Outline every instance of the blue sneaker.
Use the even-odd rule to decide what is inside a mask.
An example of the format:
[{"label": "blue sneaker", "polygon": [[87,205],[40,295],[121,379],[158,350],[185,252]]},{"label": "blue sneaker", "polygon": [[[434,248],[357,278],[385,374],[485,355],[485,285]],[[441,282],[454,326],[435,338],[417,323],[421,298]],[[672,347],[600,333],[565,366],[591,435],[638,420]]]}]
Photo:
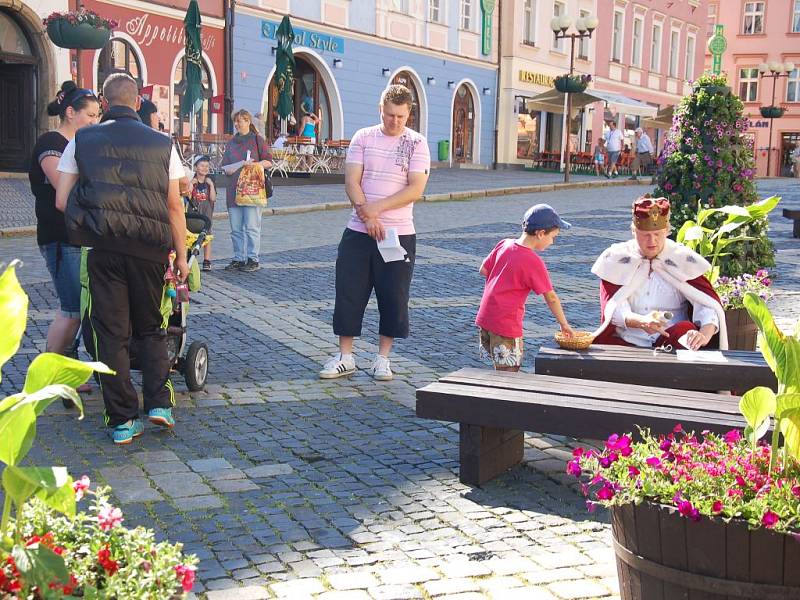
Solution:
[{"label": "blue sneaker", "polygon": [[135,437],[141,436],[144,432],[144,426],[139,418],[130,420],[115,427],[112,432],[112,437],[115,444],[128,444],[132,442]]},{"label": "blue sneaker", "polygon": [[148,411],[148,418],[151,423],[170,429],[175,425],[175,420],[172,414],[172,408],[155,408]]}]

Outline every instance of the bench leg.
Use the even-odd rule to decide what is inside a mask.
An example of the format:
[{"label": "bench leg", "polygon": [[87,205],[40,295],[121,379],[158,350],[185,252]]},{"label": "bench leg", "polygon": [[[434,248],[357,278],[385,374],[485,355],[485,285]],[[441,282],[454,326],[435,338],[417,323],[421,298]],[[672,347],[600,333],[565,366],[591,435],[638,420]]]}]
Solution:
[{"label": "bench leg", "polygon": [[520,462],[523,458],[524,446],[524,433],[520,430],[500,428],[484,427],[460,422],[460,481],[468,485],[479,486],[499,475]]}]

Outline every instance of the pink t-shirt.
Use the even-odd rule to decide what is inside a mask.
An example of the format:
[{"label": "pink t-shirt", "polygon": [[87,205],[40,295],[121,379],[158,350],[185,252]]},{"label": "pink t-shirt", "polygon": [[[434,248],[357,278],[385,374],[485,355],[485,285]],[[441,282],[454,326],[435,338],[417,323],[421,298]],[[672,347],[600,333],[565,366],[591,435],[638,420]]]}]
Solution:
[{"label": "pink t-shirt", "polygon": [[517,338],[523,336],[523,322],[526,301],[531,290],[538,295],[545,294],[553,289],[548,272],[543,260],[531,249],[516,243],[516,239],[504,239],[499,242],[481,264],[487,273],[485,288],[476,320],[478,326],[499,335],[511,338]]},{"label": "pink t-shirt", "polygon": [[[347,153],[346,162],[364,165],[361,186],[368,202],[379,200],[398,192],[408,185],[408,172],[428,173],[430,169],[430,156],[427,142],[422,135],[408,128],[400,136],[387,136],[381,130],[381,125],[361,129],[352,137]],[[413,202],[405,206],[382,212],[379,216],[379,220],[385,228],[392,227],[396,228],[399,235],[415,234],[413,219]],[[366,234],[366,226],[353,209],[347,228]]]}]

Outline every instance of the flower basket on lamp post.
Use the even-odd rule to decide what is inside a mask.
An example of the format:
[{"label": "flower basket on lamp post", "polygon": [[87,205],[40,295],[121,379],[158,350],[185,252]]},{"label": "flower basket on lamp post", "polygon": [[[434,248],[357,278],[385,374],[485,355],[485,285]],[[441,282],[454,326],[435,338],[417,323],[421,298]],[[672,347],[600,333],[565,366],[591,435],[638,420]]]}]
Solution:
[{"label": "flower basket on lamp post", "polygon": [[781,118],[785,112],[783,108],[778,106],[768,106],[764,107],[760,107],[760,113],[763,118],[772,119],[777,118]]},{"label": "flower basket on lamp post", "polygon": [[556,90],[562,93],[579,93],[584,92],[590,80],[591,80],[591,76],[587,75],[562,75],[554,78],[554,86]]},{"label": "flower basket on lamp post", "polygon": [[89,10],[83,10],[63,13],[53,13],[42,21],[47,29],[48,36],[57,47],[72,49],[99,49],[105,46],[110,38],[111,32],[117,25],[116,21],[103,18]]}]

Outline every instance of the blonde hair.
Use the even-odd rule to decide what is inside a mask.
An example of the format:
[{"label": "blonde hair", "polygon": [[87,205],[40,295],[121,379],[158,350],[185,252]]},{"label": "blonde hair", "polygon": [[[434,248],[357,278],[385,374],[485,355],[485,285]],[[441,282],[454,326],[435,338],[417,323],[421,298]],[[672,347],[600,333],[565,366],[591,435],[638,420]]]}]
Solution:
[{"label": "blonde hair", "polygon": [[258,130],[253,123],[253,118],[251,113],[245,109],[240,109],[232,114],[232,119],[234,123],[239,119],[247,120],[250,123],[249,132],[252,133],[258,134]]},{"label": "blonde hair", "polygon": [[413,108],[413,98],[409,89],[403,85],[397,84],[393,84],[385,89],[381,96],[381,105],[391,102],[392,104],[399,105],[406,104],[411,111]]}]

